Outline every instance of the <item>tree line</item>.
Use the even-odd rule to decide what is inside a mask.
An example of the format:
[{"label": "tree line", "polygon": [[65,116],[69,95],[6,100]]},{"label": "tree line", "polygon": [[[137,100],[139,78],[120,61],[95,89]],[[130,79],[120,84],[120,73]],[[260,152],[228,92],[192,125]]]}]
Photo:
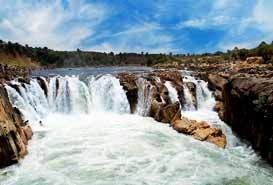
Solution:
[{"label": "tree line", "polygon": [[75,51],[57,51],[50,49],[46,47],[31,47],[27,45],[22,45],[18,43],[6,42],[0,39],[0,53],[5,54],[16,56],[24,56],[29,58],[33,61],[38,63],[42,66],[53,67],[71,67],[94,66],[131,65],[152,66],[158,64],[171,62],[175,61],[179,61],[186,58],[189,59],[199,57],[214,57],[218,60],[244,60],[248,57],[257,56],[261,56],[264,60],[265,63],[273,63],[273,42],[269,44],[265,42],[261,42],[258,46],[252,49],[240,49],[236,47],[232,50],[228,50],[225,52],[218,51],[214,53],[193,54],[174,54],[170,53],[166,54],[151,54],[142,52],[140,53],[124,53],[114,54],[113,52],[107,53],[87,51],[81,51],[79,48]]}]

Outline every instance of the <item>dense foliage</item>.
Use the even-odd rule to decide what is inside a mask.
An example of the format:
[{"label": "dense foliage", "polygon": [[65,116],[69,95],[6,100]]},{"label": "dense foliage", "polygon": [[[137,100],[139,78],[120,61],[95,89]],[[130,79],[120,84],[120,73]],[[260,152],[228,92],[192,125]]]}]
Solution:
[{"label": "dense foliage", "polygon": [[[172,53],[166,54],[155,54],[143,53],[143,52],[139,54],[135,53],[124,53],[114,54],[113,52],[107,53],[94,52],[82,51],[78,48],[77,51],[56,51],[51,49],[38,47],[31,47],[27,45],[24,46],[17,43],[7,42],[0,40],[0,54],[3,54],[15,56],[23,56],[28,58],[32,61],[36,62],[43,66],[52,67],[68,67],[91,66],[123,65],[143,65],[152,66],[161,63],[176,62],[180,62],[184,60],[191,61],[196,61],[196,58],[201,58],[219,62],[223,60],[244,60],[248,57],[255,56],[259,56],[263,57],[265,63],[273,63],[273,43],[269,44],[262,42],[258,47],[251,49],[238,49],[236,46],[233,50],[229,50],[226,52],[221,52],[198,54],[179,54],[173,55]],[[1,58],[0,61],[1,64]]]}]

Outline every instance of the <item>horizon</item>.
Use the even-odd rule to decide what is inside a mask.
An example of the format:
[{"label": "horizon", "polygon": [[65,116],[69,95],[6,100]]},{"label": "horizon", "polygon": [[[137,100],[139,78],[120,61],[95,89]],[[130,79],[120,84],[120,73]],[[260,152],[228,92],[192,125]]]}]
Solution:
[{"label": "horizon", "polygon": [[198,54],[205,53],[213,53],[217,51],[225,51],[234,47],[243,48],[254,48],[262,41],[269,43],[273,40],[273,12],[269,11],[273,8],[273,3],[265,0],[243,0],[231,3],[226,0],[194,2],[187,0],[174,0],[166,2],[160,0],[151,2],[141,1],[136,2],[132,1],[121,2],[116,0],[112,1],[107,0],[99,1],[71,0],[43,1],[30,1],[26,2],[13,0],[12,1],[0,0],[1,5],[0,12],[0,39],[7,41],[16,42],[34,47],[47,47],[51,49],[62,51],[76,51],[78,47],[82,51],[125,53],[170,53],[179,54],[194,53]]}]

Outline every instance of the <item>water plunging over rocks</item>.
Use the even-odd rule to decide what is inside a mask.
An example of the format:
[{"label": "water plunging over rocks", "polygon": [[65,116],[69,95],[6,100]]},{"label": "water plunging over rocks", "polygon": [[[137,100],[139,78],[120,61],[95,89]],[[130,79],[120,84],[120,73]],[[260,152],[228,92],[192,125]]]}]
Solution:
[{"label": "water plunging over rocks", "polygon": [[32,130],[21,118],[20,112],[17,108],[13,108],[8,99],[8,95],[3,87],[0,87],[0,124],[0,168],[15,163],[27,153],[26,145],[28,144],[28,140],[32,138]]},{"label": "water plunging over rocks", "polygon": [[[144,99],[151,99],[144,104],[149,104],[144,111],[143,115],[151,116],[156,120],[163,123],[168,123],[177,131],[184,134],[191,135],[195,138],[202,141],[207,141],[215,144],[220,147],[225,148],[226,144],[226,138],[220,129],[216,128],[211,128],[208,123],[202,122],[200,123],[193,120],[188,119],[181,117],[181,107],[187,103],[187,97],[184,96],[184,88],[186,87],[190,89],[189,94],[193,97],[195,101],[191,103],[193,108],[197,106],[196,99],[196,94],[195,90],[197,89],[194,83],[190,82],[186,82],[186,86],[183,86],[184,83],[180,71],[153,71],[155,72],[140,75],[124,73],[118,75],[122,85],[127,92],[127,97],[131,105],[131,112],[135,111],[137,106],[142,103],[139,99],[137,91],[145,91],[141,94]],[[168,90],[164,84],[166,82],[170,82],[177,92],[179,102],[171,102]],[[143,85],[144,89],[137,88],[137,78],[145,79],[147,86]]]},{"label": "water plunging over rocks", "polygon": [[261,77],[253,74],[244,74],[229,75],[225,74],[221,75],[212,74],[208,75],[209,86],[214,92],[217,102],[214,109],[218,112],[220,118],[230,125],[235,132],[243,138],[247,140],[252,144],[253,148],[261,152],[261,155],[273,165],[273,131],[272,127],[273,113],[273,82],[272,78]]},{"label": "water plunging over rocks", "polygon": [[233,135],[229,127],[219,119],[216,112],[212,111],[215,101],[205,82],[197,79],[187,73],[176,71],[161,71],[91,75],[87,77],[77,76],[54,76],[34,77],[29,80],[16,80],[6,83],[5,89],[13,106],[19,109],[24,120],[28,120],[34,131],[34,135],[29,145],[29,154],[19,164],[0,170],[0,177],[1,185],[49,184],[114,184],[149,184],[153,185],[174,184],[191,184],[195,185],[212,184],[228,184],[241,183],[254,185],[272,183],[271,168],[264,164],[255,153]]}]

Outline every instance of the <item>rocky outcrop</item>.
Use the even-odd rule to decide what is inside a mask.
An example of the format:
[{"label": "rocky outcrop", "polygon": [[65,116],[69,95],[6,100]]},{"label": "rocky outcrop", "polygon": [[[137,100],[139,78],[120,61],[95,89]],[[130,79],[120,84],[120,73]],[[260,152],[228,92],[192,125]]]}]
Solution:
[{"label": "rocky outcrop", "polygon": [[[150,105],[147,116],[153,117],[156,120],[163,123],[168,123],[175,130],[181,133],[193,136],[197,140],[210,142],[218,146],[218,147],[225,148],[226,144],[226,140],[225,136],[220,129],[215,128],[211,128],[207,123],[203,122],[200,123],[193,120],[188,119],[181,117],[181,105],[185,104],[184,89],[183,90],[184,85],[188,88],[193,97],[197,96],[196,95],[196,88],[194,83],[188,82],[184,83],[180,72],[176,71],[155,71],[151,73],[144,73],[140,75],[131,73],[123,73],[118,75],[121,84],[125,90],[131,108],[131,112],[134,113],[138,102],[138,89],[139,91],[138,82],[139,79],[144,79],[147,90],[145,89],[148,93],[144,93],[144,96],[150,96],[143,98],[149,99]],[[179,102],[171,103],[168,90],[164,85],[166,81],[169,81],[177,91],[179,99]]]},{"label": "rocky outcrop", "polygon": [[254,149],[260,152],[263,157],[273,164],[273,78],[264,78],[252,77],[248,75],[238,75],[236,76],[232,76],[229,81],[225,86],[223,92],[223,106],[224,112],[222,118],[225,122],[229,124],[236,133],[241,137],[249,141],[252,145]]},{"label": "rocky outcrop", "polygon": [[17,77],[18,76],[20,76],[24,78],[28,76],[30,72],[28,68],[24,67],[19,67],[6,65],[0,64],[0,83],[2,83],[6,81],[9,81]]},{"label": "rocky outcrop", "polygon": [[179,119],[181,116],[180,104],[177,102],[173,104],[169,104],[165,106],[160,106],[156,111],[155,109],[154,119],[160,122],[165,123],[171,123],[177,119]]},{"label": "rocky outcrop", "polygon": [[8,99],[7,93],[4,87],[0,85],[0,168],[16,163],[21,158],[28,153],[27,152],[26,145],[28,144],[28,140],[32,138],[32,131],[30,127],[25,123],[23,121],[20,114],[19,109],[13,108]]},{"label": "rocky outcrop", "polygon": [[[219,117],[229,125],[231,126],[232,130],[238,134],[238,136],[248,141],[256,151],[260,152],[261,156],[267,160],[273,165],[273,79],[269,73],[261,75],[256,72],[252,74],[252,71],[247,71],[251,73],[223,74],[211,74],[207,75],[209,86],[214,91],[214,95],[217,101],[214,110],[218,112]],[[261,58],[257,58],[253,57],[246,60],[252,64],[261,63]]]},{"label": "rocky outcrop", "polygon": [[191,135],[196,139],[202,141],[207,141],[212,143],[218,146],[218,147],[225,148],[226,144],[226,138],[225,136],[220,129],[216,128],[212,128],[205,122],[196,122],[198,121],[188,119],[184,117],[180,118],[182,119],[178,119],[172,123],[172,127],[177,131],[180,133],[185,133],[183,134]]},{"label": "rocky outcrop", "polygon": [[136,82],[137,76],[135,74],[131,73],[120,73],[119,72],[118,77],[120,81],[121,86],[122,85],[124,90],[125,90],[128,101],[129,101],[131,113],[134,113],[136,110],[137,100],[138,92],[138,88]]}]

